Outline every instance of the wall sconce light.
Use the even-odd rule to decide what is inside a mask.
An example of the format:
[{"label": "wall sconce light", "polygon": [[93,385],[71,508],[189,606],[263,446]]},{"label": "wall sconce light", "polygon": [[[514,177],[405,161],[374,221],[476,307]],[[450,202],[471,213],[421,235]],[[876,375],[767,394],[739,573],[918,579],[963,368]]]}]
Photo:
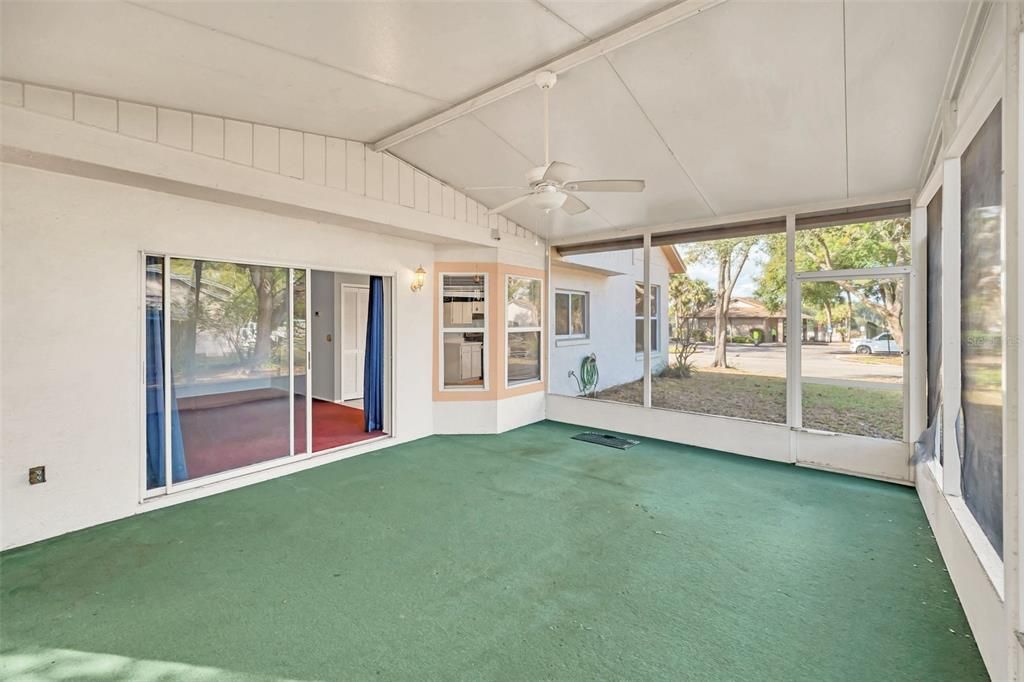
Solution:
[{"label": "wall sconce light", "polygon": [[421,290],[425,282],[426,272],[421,265],[415,271],[413,281],[410,287],[413,292],[417,292]]}]

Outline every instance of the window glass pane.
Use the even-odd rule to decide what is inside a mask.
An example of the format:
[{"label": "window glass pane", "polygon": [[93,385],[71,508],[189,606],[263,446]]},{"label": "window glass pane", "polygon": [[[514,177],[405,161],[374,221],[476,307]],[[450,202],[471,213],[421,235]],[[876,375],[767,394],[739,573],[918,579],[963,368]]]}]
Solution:
[{"label": "window glass pane", "polygon": [[443,324],[445,328],[458,328],[462,327],[481,328],[485,327],[486,315],[485,278],[483,274],[469,274],[465,275],[444,275],[442,286]]},{"label": "window glass pane", "polygon": [[288,268],[173,258],[171,262],[171,358],[176,410],[180,418],[187,478],[192,479],[288,455],[290,451],[290,415],[288,345]]},{"label": "window glass pane", "polygon": [[943,444],[941,437],[941,425],[937,424],[941,399],[942,340],[942,190],[941,187],[929,203],[926,210],[927,224],[927,291],[926,308],[927,326],[926,333],[927,355],[927,420],[929,425],[936,425],[935,436],[937,455],[940,464],[944,463]]},{"label": "window glass pane", "polygon": [[1003,408],[1002,379],[1004,360],[1002,353],[1003,335],[1002,247],[1001,106],[997,106],[963,154],[961,162],[961,327],[962,440],[963,444],[961,485],[965,502],[997,552],[1002,555],[1003,540],[1002,511]]},{"label": "window glass pane", "polygon": [[507,327],[541,327],[541,283],[539,279],[523,277],[509,277],[507,281]]},{"label": "window glass pane", "polygon": [[651,318],[651,338],[652,350],[657,351],[661,346],[661,338],[660,334],[661,324],[661,286],[652,284],[651,298],[650,301],[651,310],[650,314]]},{"label": "window glass pane", "polygon": [[508,334],[508,384],[512,385],[540,379],[540,332],[513,332]]},{"label": "window glass pane", "polygon": [[802,411],[804,428],[893,440],[904,440],[904,410],[903,387],[904,365],[903,321],[904,279],[898,278],[885,280],[844,280],[801,283],[803,318],[801,322]]},{"label": "window glass pane", "polygon": [[587,331],[586,323],[587,309],[587,297],[582,294],[573,294],[571,300],[571,333],[575,335],[586,335]]},{"label": "window glass pane", "polygon": [[[642,334],[643,326],[643,283],[635,283],[635,321],[634,348],[636,353],[643,353],[643,338]],[[651,325],[652,331],[651,342],[653,351],[659,349],[659,339],[660,319],[659,315],[660,305],[659,293],[661,288],[653,283],[650,302],[651,312]]]},{"label": "window glass pane", "polygon": [[293,306],[294,363],[295,380],[294,411],[295,454],[307,453],[306,425],[307,363],[306,303],[307,297],[306,270],[293,270],[294,287]]},{"label": "window glass pane", "polygon": [[[165,432],[164,333],[163,256],[147,256],[145,267],[146,408],[147,489],[163,487],[165,483]],[[175,410],[174,415],[173,431],[177,458],[182,463],[180,424]],[[176,472],[175,477],[181,480],[180,474]]]},{"label": "window glass pane", "polygon": [[570,333],[570,297],[568,294],[558,293],[555,298],[555,331],[556,335],[566,335]]},{"label": "window glass pane", "polygon": [[638,309],[635,302],[636,282],[643,279],[643,258],[634,258],[634,248],[625,248],[601,252],[566,256],[552,260],[552,287],[571,292],[571,332],[587,339],[585,343],[556,345],[550,349],[550,371],[546,371],[549,391],[555,395],[578,396],[635,405],[643,403],[643,360],[636,357],[634,325],[629,322]]},{"label": "window glass pane", "polygon": [[[659,408],[776,423],[786,423],[786,358],[785,337],[786,255],[785,234],[771,234],[663,246],[652,251],[652,270],[657,254],[659,269],[668,268],[664,290],[667,320],[658,326],[660,337],[669,339],[652,356],[652,405]],[[665,259],[662,249],[674,249],[676,257]],[[671,269],[671,262],[683,262],[685,269]]]},{"label": "window glass pane", "polygon": [[910,217],[903,217],[855,224],[831,226],[796,231],[796,271],[811,271],[870,268],[909,265],[911,261],[910,244]]},{"label": "window glass pane", "polygon": [[443,371],[445,387],[484,387],[484,332],[471,332],[443,333]]}]

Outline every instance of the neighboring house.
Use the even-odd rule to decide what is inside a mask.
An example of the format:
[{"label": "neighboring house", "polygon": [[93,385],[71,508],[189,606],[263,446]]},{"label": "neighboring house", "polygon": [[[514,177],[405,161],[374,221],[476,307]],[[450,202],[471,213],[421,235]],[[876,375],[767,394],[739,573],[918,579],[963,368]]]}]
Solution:
[{"label": "neighboring house", "polygon": [[[642,331],[643,311],[638,302],[639,283],[643,281],[643,249],[628,249],[621,251],[563,257],[552,262],[552,284],[555,300],[554,348],[551,355],[550,392],[576,396],[580,389],[569,373],[579,373],[582,360],[592,353],[596,355],[599,373],[598,391],[640,379],[643,374]],[[685,271],[683,264],[673,247],[667,246],[651,250],[652,314],[652,369],[656,373],[667,365],[669,348],[668,295],[670,275]]]},{"label": "neighboring house", "polygon": [[[727,336],[752,336],[755,330],[761,330],[764,335],[763,340],[781,342],[785,340],[785,319],[784,311],[772,312],[756,299],[748,297],[733,297],[730,301],[727,329]],[[701,311],[697,316],[697,328],[708,333],[708,339],[712,337],[715,327],[715,308],[713,304]],[[811,317],[804,315],[803,324],[807,324]]]}]

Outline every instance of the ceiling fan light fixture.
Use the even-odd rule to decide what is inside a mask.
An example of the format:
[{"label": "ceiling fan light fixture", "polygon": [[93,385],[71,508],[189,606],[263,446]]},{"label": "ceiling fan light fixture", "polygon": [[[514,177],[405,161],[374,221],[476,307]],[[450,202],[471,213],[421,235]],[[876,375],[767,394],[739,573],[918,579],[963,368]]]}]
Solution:
[{"label": "ceiling fan light fixture", "polygon": [[561,208],[567,199],[567,195],[555,188],[551,187],[538,192],[534,194],[531,203],[536,207],[546,211]]}]

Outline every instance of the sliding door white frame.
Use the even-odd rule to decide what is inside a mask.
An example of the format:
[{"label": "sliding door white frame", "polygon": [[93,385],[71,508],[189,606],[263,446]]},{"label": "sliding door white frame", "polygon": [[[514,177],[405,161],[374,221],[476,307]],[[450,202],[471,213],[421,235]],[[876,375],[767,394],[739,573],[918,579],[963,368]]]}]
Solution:
[{"label": "sliding door white frame", "polygon": [[163,418],[163,433],[164,437],[163,456],[165,483],[165,492],[169,494],[173,491],[172,468],[173,461],[172,450],[173,421],[171,417],[173,377],[171,373],[171,354],[170,350],[171,328],[170,300],[171,284],[170,270],[172,265],[170,256],[165,255],[163,264],[162,303],[163,312],[162,317],[163,328],[162,333],[163,376],[162,381],[164,403]]},{"label": "sliding door white frame", "polygon": [[[385,354],[386,359],[384,435],[312,453],[312,436],[311,351],[309,339],[310,317],[311,268],[302,265],[217,256],[201,256],[142,250],[139,254],[141,269],[139,329],[143,329],[138,343],[141,356],[139,381],[140,385],[140,502],[152,501],[169,495],[283,466],[288,464],[373,444],[396,437],[395,418],[395,394],[390,385],[395,376],[394,331],[396,327],[395,282],[398,276],[397,272],[385,272],[344,270],[349,274],[379,276],[385,279],[385,287],[390,284],[391,296],[387,299],[390,310],[387,319]],[[204,260],[288,269],[289,353],[290,443],[289,452],[277,458],[176,483],[172,479],[173,473],[171,409],[172,386],[170,341],[171,325],[170,307],[171,259]],[[146,297],[146,257],[162,258],[163,364],[163,399],[164,413],[163,450],[164,486],[147,490],[147,453],[146,374],[147,370]],[[306,449],[302,452],[296,452],[294,426],[295,380],[294,355],[294,272],[304,270],[306,278],[306,302],[305,311],[307,363],[306,418]]]},{"label": "sliding door white frame", "polygon": [[[311,320],[311,306],[313,285],[311,275],[311,269],[305,268],[305,275],[306,296],[305,303],[305,339],[306,361],[305,412],[305,438],[306,446],[304,454],[308,455],[313,452],[313,433],[312,426],[313,422],[312,407],[312,378],[313,374],[312,355]],[[294,366],[291,372],[294,376]]]},{"label": "sliding door white frame", "polygon": [[289,267],[288,274],[288,345],[289,385],[289,432],[290,456],[294,456],[296,452],[295,441],[295,376],[294,365],[295,352],[294,297],[295,269]]}]

